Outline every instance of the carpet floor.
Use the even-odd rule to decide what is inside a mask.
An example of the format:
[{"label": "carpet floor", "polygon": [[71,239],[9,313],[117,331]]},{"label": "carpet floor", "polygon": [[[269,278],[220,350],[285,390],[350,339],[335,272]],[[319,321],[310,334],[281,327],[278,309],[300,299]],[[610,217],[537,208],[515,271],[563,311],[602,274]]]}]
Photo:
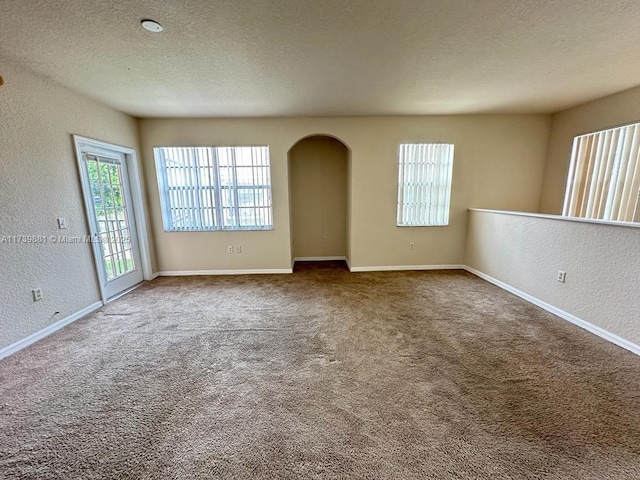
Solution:
[{"label": "carpet floor", "polygon": [[640,358],[568,323],[463,271],[350,273],[338,263],[303,263],[293,275],[159,278],[22,351],[0,361],[0,479],[274,479],[278,478],[439,479],[640,479]]}]

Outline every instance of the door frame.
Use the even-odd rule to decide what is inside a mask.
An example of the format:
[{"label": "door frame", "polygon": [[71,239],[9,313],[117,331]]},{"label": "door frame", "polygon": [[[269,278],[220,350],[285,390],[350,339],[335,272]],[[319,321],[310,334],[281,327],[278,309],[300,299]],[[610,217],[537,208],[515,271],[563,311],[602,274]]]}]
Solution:
[{"label": "door frame", "polygon": [[[94,147],[100,149],[107,149],[121,153],[125,156],[126,167],[132,199],[132,206],[142,267],[143,280],[151,280],[155,278],[152,272],[147,227],[141,170],[135,149],[109,143],[78,135],[72,135],[76,155],[85,211],[85,217],[88,228],[92,230],[91,212],[93,207],[89,202],[90,194],[86,190],[85,173],[82,155],[83,147]],[[105,304],[117,298],[131,289],[126,290],[110,298],[106,297],[100,276],[100,266],[98,262],[101,257],[100,246],[97,242],[92,242],[92,247],[96,279],[99,287],[102,303]],[[90,236],[94,233],[90,231]]]}]

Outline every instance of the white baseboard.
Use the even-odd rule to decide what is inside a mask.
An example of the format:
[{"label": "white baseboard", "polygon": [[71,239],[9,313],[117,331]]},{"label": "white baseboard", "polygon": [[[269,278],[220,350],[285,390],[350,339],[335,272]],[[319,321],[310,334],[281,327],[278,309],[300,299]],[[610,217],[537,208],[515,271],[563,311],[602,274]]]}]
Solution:
[{"label": "white baseboard", "polygon": [[0,349],[0,359],[4,358],[44,338],[71,323],[93,312],[103,306],[103,302],[99,301],[92,304],[69,316],[46,327],[35,333],[4,348]]},{"label": "white baseboard", "polygon": [[434,270],[465,270],[465,265],[400,265],[398,266],[374,266],[354,267],[350,267],[351,272],[364,272],[387,271],[401,271]]},{"label": "white baseboard", "polygon": [[554,306],[528,294],[471,267],[465,266],[464,269],[473,274],[535,305],[596,335],[602,338],[636,354],[640,356],[640,346],[590,323]]},{"label": "white baseboard", "polygon": [[294,257],[293,262],[294,260],[294,264],[297,261],[346,261],[346,257],[344,256],[317,256],[315,257]]},{"label": "white baseboard", "polygon": [[238,275],[261,274],[289,274],[293,272],[293,270],[289,268],[283,269],[251,269],[217,270],[204,270],[182,271],[163,271],[157,272],[157,276],[185,276],[208,275]]}]

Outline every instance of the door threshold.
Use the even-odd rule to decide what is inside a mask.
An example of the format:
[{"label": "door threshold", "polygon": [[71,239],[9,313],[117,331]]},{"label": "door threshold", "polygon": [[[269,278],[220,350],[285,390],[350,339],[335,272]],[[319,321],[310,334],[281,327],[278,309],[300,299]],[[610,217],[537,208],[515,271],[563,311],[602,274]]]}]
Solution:
[{"label": "door threshold", "polygon": [[104,303],[105,304],[106,304],[118,299],[134,290],[140,286],[144,283],[146,282],[143,281],[139,283],[129,288],[128,288],[121,292],[107,299]]}]

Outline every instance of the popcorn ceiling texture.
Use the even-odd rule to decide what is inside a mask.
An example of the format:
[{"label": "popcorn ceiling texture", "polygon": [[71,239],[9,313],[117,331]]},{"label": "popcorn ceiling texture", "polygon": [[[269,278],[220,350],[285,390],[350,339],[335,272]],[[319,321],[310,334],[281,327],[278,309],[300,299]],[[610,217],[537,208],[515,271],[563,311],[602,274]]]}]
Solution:
[{"label": "popcorn ceiling texture", "polygon": [[640,476],[640,358],[465,272],[395,272],[355,274],[335,265],[303,265],[294,275],[159,278],[34,345],[0,362],[0,476],[9,479],[238,479],[276,479],[545,480],[637,480]]},{"label": "popcorn ceiling texture", "polygon": [[[87,235],[88,230],[72,138],[73,133],[131,147],[137,148],[137,125],[134,119],[33,75],[13,66],[1,64],[5,84],[0,90],[0,235]],[[0,243],[0,348],[11,344],[55,322],[84,308],[100,299],[90,244],[22,244]],[[30,290],[37,287],[43,288],[44,299],[33,303]],[[66,217],[68,229],[57,230],[56,217]]]},{"label": "popcorn ceiling texture", "polygon": [[[489,1],[450,0],[445,2],[417,0],[222,0],[218,1],[96,0],[3,0],[0,21],[0,57],[6,57],[124,112],[143,117],[350,115],[490,113],[549,113],[640,84],[640,58],[637,47],[640,42],[640,4],[637,0]],[[140,28],[140,19],[151,17],[166,27],[163,33],[154,35]]]},{"label": "popcorn ceiling texture", "polygon": [[[542,218],[537,218],[488,212],[470,211],[465,264],[471,267],[635,344],[640,346],[640,228],[592,224]],[[557,270],[566,271],[566,283],[556,282]]]}]

